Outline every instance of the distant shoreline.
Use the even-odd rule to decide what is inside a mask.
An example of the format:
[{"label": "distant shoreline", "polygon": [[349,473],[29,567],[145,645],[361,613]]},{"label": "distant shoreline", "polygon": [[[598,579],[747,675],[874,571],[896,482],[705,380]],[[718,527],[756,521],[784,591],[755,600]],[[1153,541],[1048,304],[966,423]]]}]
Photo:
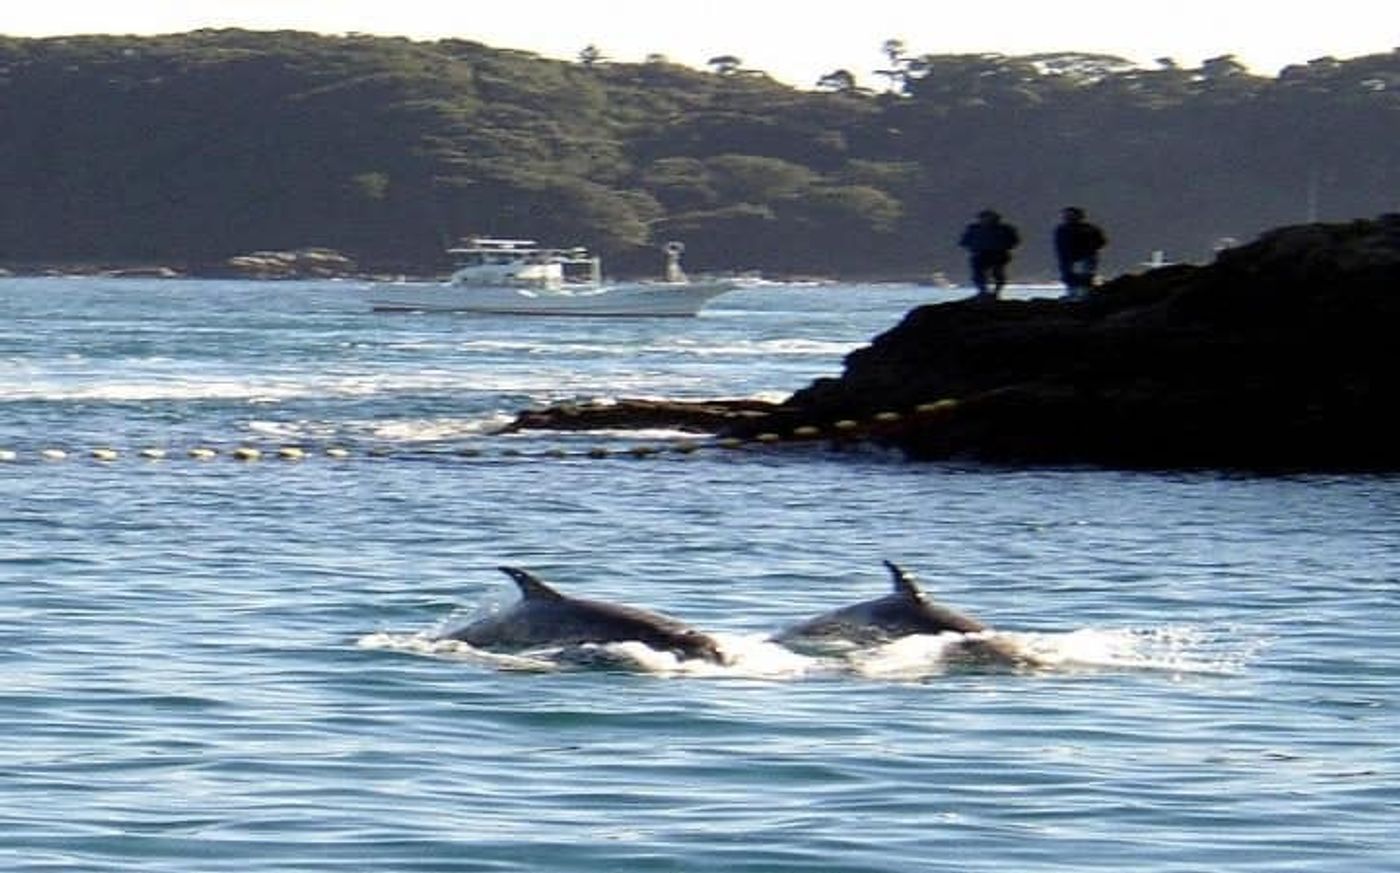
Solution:
[{"label": "distant shoreline", "polygon": [[[321,279],[372,282],[427,282],[444,281],[450,272],[417,270],[393,272],[325,269],[304,272],[266,273],[239,270],[218,264],[191,266],[140,263],[43,262],[45,263],[0,264],[0,278],[111,278],[300,281]],[[888,270],[846,271],[825,275],[752,273],[755,280],[779,283],[888,285],[912,285],[949,288],[962,287],[942,272],[931,269],[921,273]],[[1015,284],[1048,284],[1057,281],[1049,276],[1030,275],[1013,277]],[[629,280],[655,278],[652,274],[626,274],[608,277]]]}]

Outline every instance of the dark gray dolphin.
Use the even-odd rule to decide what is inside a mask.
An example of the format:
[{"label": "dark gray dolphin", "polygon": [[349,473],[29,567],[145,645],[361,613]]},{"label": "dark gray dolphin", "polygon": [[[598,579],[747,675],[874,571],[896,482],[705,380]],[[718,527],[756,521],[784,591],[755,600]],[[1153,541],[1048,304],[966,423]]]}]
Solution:
[{"label": "dark gray dolphin", "polygon": [[774,641],[785,644],[802,643],[844,642],[860,645],[873,645],[916,634],[937,634],[942,632],[973,633],[990,630],[987,626],[978,620],[931,601],[912,576],[892,562],[884,561],[893,576],[894,590],[891,594],[827,612],[793,626],[773,637]]},{"label": "dark gray dolphin", "polygon": [[441,637],[465,642],[479,649],[517,651],[536,647],[636,641],[659,650],[672,652],[683,658],[696,658],[726,664],[726,658],[713,638],[675,619],[629,606],[574,598],[563,595],[529,572],[515,567],[499,567],[520,587],[521,599],[505,610],[470,623]]}]

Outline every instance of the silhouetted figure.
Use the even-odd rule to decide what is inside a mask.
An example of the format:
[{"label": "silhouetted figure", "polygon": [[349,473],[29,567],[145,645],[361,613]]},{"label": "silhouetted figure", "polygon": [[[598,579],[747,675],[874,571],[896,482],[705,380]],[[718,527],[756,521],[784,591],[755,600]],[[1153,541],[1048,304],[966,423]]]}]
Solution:
[{"label": "silhouetted figure", "polygon": [[1011,261],[1011,251],[1019,244],[1020,238],[1015,227],[1002,221],[998,213],[991,210],[984,210],[977,215],[977,221],[967,225],[958,244],[969,251],[972,284],[977,288],[979,297],[989,296],[995,298],[1006,284],[1006,265]]},{"label": "silhouetted figure", "polygon": [[1066,207],[1061,214],[1062,221],[1056,228],[1054,234],[1054,245],[1061,277],[1066,289],[1066,296],[1070,299],[1083,299],[1095,282],[1098,268],[1098,252],[1107,244],[1107,238],[1099,227],[1087,221],[1084,210],[1077,207]]}]

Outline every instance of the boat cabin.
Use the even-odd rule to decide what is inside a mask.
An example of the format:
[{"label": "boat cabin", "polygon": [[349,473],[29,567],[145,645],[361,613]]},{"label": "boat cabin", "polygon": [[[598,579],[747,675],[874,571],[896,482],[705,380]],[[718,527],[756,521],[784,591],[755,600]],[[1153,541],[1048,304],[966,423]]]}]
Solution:
[{"label": "boat cabin", "polygon": [[563,249],[542,247],[534,240],[474,237],[447,251],[456,258],[456,268],[451,278],[452,284],[478,286],[499,286],[546,290],[556,290],[575,285],[597,285],[601,283],[601,261],[581,247]]}]

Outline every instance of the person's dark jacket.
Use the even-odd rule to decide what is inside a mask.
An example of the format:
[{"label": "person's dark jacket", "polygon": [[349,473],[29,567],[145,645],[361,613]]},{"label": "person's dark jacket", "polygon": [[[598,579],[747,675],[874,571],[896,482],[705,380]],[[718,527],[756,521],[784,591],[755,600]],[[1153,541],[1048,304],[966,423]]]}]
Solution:
[{"label": "person's dark jacket", "polygon": [[1095,224],[1084,221],[1062,223],[1056,229],[1054,240],[1056,253],[1061,264],[1069,264],[1095,256],[1107,243],[1105,235]]},{"label": "person's dark jacket", "polygon": [[967,226],[958,244],[975,256],[998,255],[1006,255],[1020,243],[1019,233],[1012,225],[1002,222],[991,223],[975,222]]}]

